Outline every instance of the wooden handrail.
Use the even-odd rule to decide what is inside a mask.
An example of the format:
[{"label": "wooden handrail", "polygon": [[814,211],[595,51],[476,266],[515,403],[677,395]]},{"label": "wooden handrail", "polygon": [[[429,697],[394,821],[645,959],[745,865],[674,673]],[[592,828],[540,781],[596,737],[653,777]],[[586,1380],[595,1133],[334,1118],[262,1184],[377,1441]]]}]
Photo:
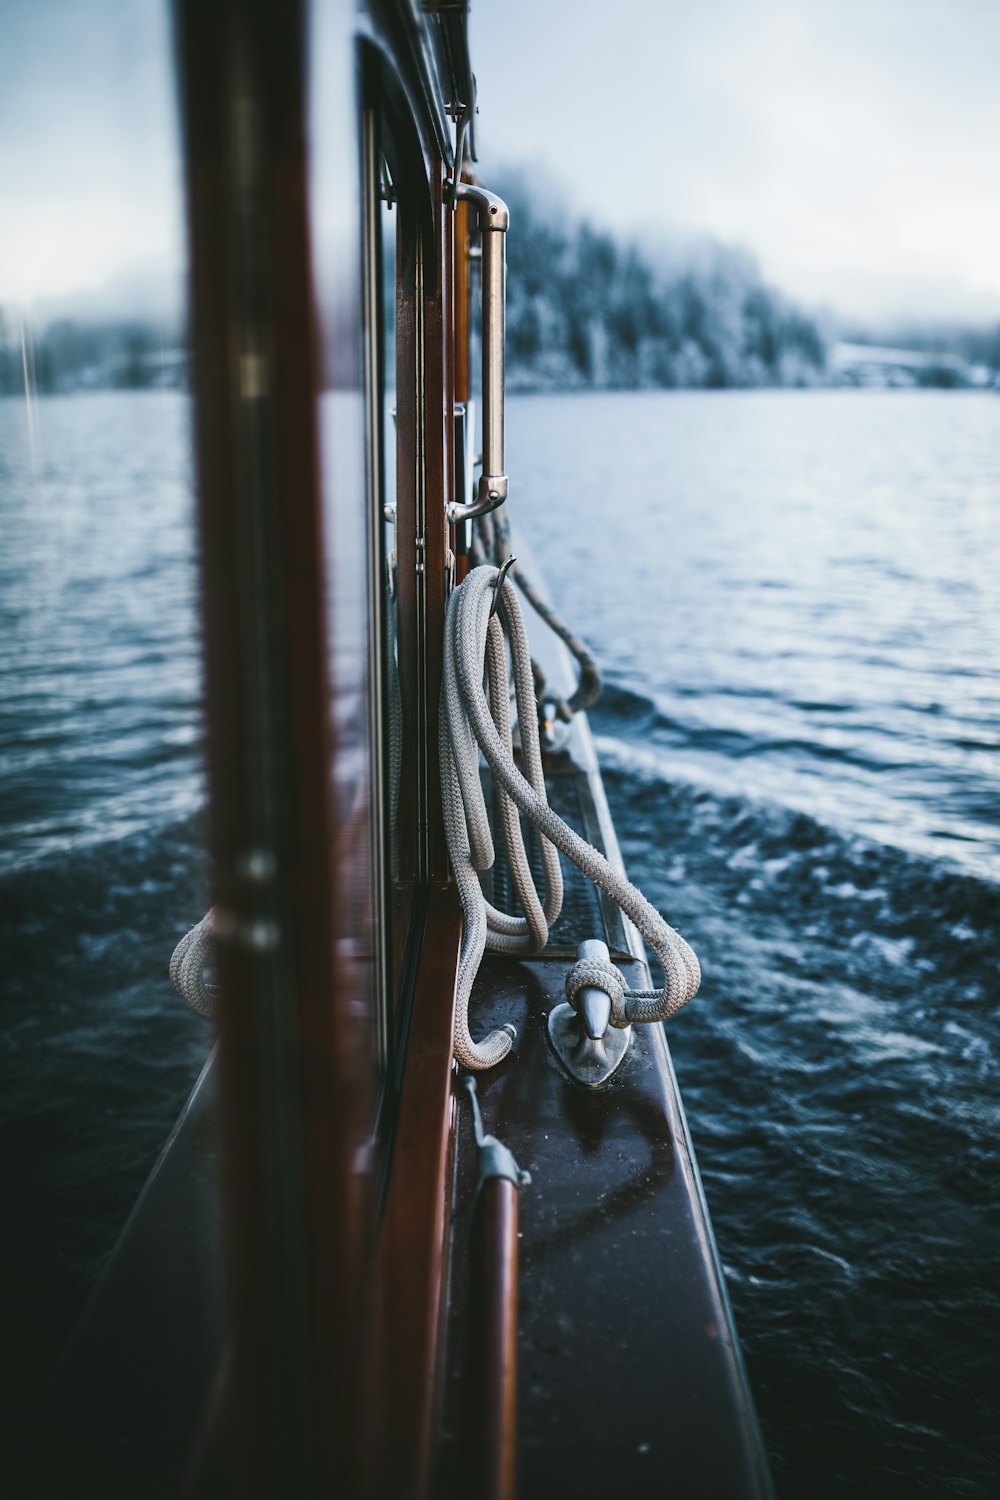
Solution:
[{"label": "wooden handrail", "polygon": [[507,1178],[495,1177],[483,1181],[475,1206],[471,1234],[467,1359],[465,1368],[466,1402],[463,1448],[464,1493],[486,1500],[514,1500],[517,1490],[517,1340],[519,1199],[517,1187]]},{"label": "wooden handrail", "polygon": [[449,1221],[449,1176],[453,1117],[451,1046],[457,961],[461,932],[461,911],[452,887],[431,886],[420,961],[414,992],[410,1034],[376,1267],[377,1338],[379,1350],[378,1447],[380,1472],[375,1487],[378,1495],[410,1500],[427,1495],[431,1487],[441,1387]]}]

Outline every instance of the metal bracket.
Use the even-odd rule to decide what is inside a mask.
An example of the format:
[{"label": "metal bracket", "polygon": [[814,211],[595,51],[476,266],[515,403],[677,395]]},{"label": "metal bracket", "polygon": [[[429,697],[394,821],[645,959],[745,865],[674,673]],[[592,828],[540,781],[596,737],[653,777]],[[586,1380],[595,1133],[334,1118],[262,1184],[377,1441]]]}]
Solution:
[{"label": "metal bracket", "polygon": [[493,1136],[484,1134],[482,1119],[479,1106],[475,1077],[470,1073],[463,1073],[460,1077],[469,1097],[472,1110],[475,1141],[479,1154],[479,1164],[475,1194],[477,1195],[484,1182],[490,1178],[501,1177],[510,1181],[518,1189],[531,1183],[530,1173],[520,1169],[510,1149]]},{"label": "metal bracket", "polygon": [[504,503],[508,494],[508,479],[504,469],[505,300],[506,294],[506,266],[505,243],[509,222],[509,210],[503,200],[479,186],[455,180],[446,185],[449,193],[472,204],[476,208],[483,250],[482,271],[483,309],[482,360],[483,426],[483,473],[479,480],[476,500],[470,504],[448,503],[447,516],[451,524],[488,513]]},{"label": "metal bracket", "polygon": [[[626,1056],[631,1038],[631,1026],[616,1028],[610,1026],[611,1001],[604,989],[589,985],[578,993],[576,1011],[567,1003],[560,1004],[549,1013],[547,1026],[550,1043],[561,1065],[573,1080],[589,1088],[601,1087],[617,1070]],[[578,945],[578,959],[599,959],[610,964],[608,945],[599,940],[587,940]]]}]

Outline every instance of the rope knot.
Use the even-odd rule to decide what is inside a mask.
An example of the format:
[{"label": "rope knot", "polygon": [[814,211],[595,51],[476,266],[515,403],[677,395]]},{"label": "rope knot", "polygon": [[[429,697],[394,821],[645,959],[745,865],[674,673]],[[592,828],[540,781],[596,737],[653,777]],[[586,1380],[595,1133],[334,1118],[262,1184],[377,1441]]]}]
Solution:
[{"label": "rope knot", "polygon": [[587,987],[601,988],[611,999],[611,1025],[622,1029],[630,1023],[626,1014],[625,999],[628,993],[623,976],[612,963],[598,959],[584,958],[576,961],[566,974],[565,987],[566,1000],[575,1012],[578,1008],[576,999],[580,991]]}]

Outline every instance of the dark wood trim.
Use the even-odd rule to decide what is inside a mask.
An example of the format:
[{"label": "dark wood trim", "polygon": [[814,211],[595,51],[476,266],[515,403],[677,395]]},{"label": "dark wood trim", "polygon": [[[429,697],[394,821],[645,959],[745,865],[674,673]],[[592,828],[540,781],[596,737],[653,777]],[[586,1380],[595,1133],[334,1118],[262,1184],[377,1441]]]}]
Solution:
[{"label": "dark wood trim", "polygon": [[464,1493],[485,1500],[513,1500],[517,1492],[517,1382],[519,1193],[513,1182],[505,1178],[490,1178],[482,1184],[473,1213],[469,1259],[468,1351],[463,1373],[466,1394],[463,1445]]},{"label": "dark wood trim", "polygon": [[393,1500],[415,1500],[430,1493],[442,1378],[443,1340],[450,1217],[450,1168],[454,1116],[451,1055],[456,973],[463,920],[453,889],[436,885],[430,891],[421,960],[415,987],[406,1069],[400,1100],[391,1174],[379,1244],[377,1270],[380,1359],[379,1401],[382,1463],[377,1493]]},{"label": "dark wood trim", "polygon": [[222,992],[219,1063],[226,1159],[227,1281],[232,1347],[235,1487],[246,1495],[354,1493],[360,1481],[367,1411],[365,1342],[372,1221],[362,1148],[371,1136],[368,1020],[355,1001],[359,978],[335,958],[338,882],[359,879],[358,871],[335,869],[338,830],[330,790],[329,678],[317,437],[318,345],[312,304],[305,113],[304,15],[296,0],[179,0],[177,25],[186,157],[209,745],[208,752],[215,896],[221,919],[219,978]]}]

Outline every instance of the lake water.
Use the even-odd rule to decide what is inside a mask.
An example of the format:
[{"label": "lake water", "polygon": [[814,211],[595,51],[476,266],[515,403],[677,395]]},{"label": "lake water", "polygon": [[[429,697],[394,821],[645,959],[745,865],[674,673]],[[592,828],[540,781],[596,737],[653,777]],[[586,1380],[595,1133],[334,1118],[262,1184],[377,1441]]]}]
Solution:
[{"label": "lake water", "polygon": [[778,392],[537,398],[513,402],[509,425],[511,505],[545,566],[553,596],[603,660],[609,685],[592,719],[630,875],[695,945],[706,973],[700,997],[667,1028],[780,1496],[995,1496],[1000,1472],[997,1401],[1000,1390],[1000,903],[1000,398],[937,393]]},{"label": "lake water", "polygon": [[41,399],[29,424],[23,403],[0,399],[0,934],[4,992],[0,1018],[0,1270],[4,1349],[0,1454],[30,1408],[194,1082],[209,1041],[206,1025],[173,994],[165,968],[176,939],[204,909],[207,901],[203,853],[200,696],[188,403],[175,393],[111,393]]},{"label": "lake water", "polygon": [[[1000,1233],[997,858],[1000,847],[1000,398],[972,393],[765,392],[515,397],[508,407],[512,515],[543,562],[552,595],[602,658],[608,687],[592,718],[630,874],[695,944],[706,972],[702,994],[668,1029],[780,1496],[993,1496],[1000,1462],[995,1392],[1000,1389]],[[2,1164],[8,1207],[0,1233],[13,1387],[4,1419],[15,1426],[122,1223],[206,1052],[206,1026],[171,994],[165,968],[175,938],[204,908],[201,747],[187,402],[173,393],[54,397],[37,405],[33,449],[21,404],[0,401],[0,753],[3,763],[1,918],[4,946]]]}]

